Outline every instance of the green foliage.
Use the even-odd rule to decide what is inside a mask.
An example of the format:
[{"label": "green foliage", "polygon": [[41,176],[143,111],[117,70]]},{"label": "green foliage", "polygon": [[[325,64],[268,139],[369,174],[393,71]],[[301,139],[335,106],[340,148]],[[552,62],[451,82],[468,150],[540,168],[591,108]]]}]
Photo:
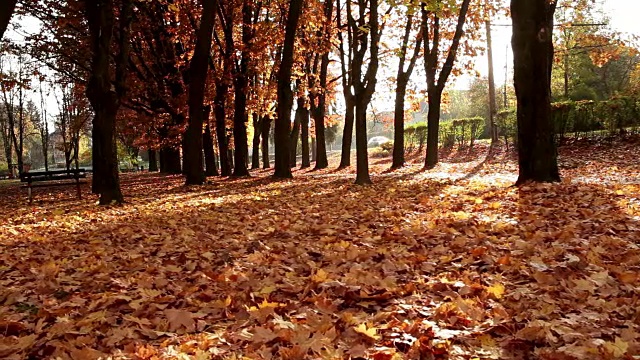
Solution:
[{"label": "green foliage", "polygon": [[427,126],[426,122],[419,122],[405,127],[405,151],[409,152],[413,151],[417,146],[418,151],[422,151],[426,143],[427,135]]},{"label": "green foliage", "polygon": [[471,118],[455,119],[447,122],[441,123],[440,138],[440,143],[442,143],[445,148],[451,148],[456,142],[461,149],[466,146],[468,141],[469,147],[473,147],[475,140],[480,137],[484,130],[485,122],[484,118],[478,117],[473,117]]},{"label": "green foliage", "polygon": [[380,148],[385,151],[393,151],[394,142],[392,141],[388,141],[380,145]]},{"label": "green foliage", "polygon": [[[607,135],[612,136],[618,133],[622,134],[630,129],[634,130],[640,126],[640,98],[625,96],[618,96],[605,101],[595,101],[589,100],[556,102],[551,104],[551,115],[553,120],[555,133],[561,142],[571,134],[575,138],[584,138],[596,135]],[[510,138],[515,143],[517,132],[516,112],[513,108],[498,112],[496,119],[500,136],[504,137],[507,142]]]}]

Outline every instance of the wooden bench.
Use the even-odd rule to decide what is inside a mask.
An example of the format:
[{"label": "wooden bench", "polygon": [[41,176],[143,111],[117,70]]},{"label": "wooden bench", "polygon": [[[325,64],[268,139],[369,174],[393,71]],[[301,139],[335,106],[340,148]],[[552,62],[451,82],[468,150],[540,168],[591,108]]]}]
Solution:
[{"label": "wooden bench", "polygon": [[[81,199],[81,190],[80,185],[87,182],[80,180],[86,178],[86,169],[71,169],[69,170],[40,171],[36,172],[26,172],[21,175],[21,182],[28,183],[23,187],[28,189],[29,203],[32,204],[32,188],[38,187],[65,186],[76,185],[78,198]],[[73,180],[72,182],[64,181],[65,180]],[[35,183],[43,183],[41,184],[33,184]]]}]

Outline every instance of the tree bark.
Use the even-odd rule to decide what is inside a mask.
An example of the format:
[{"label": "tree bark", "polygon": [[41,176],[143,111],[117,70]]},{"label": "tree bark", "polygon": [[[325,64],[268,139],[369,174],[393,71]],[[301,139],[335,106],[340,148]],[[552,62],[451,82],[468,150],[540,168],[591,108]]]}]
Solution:
[{"label": "tree bark", "polygon": [[304,109],[304,98],[298,97],[297,102],[297,107],[294,118],[294,122],[292,130],[290,136],[290,165],[293,169],[297,164],[297,146],[300,135],[300,130]]},{"label": "tree bark", "polygon": [[309,137],[309,124],[310,114],[308,109],[303,105],[303,111],[301,115],[301,145],[302,157],[301,168],[306,168],[310,167],[310,160]]},{"label": "tree bark", "polygon": [[441,105],[441,98],[442,94],[436,89],[428,92],[428,101],[429,105],[427,117],[427,147],[425,163],[425,168],[430,169],[434,167],[438,162],[438,152],[439,128]]},{"label": "tree bark", "polygon": [[[434,168],[438,161],[438,136],[442,93],[454,66],[461,38],[464,33],[464,27],[469,6],[471,0],[463,0],[459,11],[456,28],[445,61],[442,66],[438,75],[436,76],[439,66],[438,62],[441,50],[440,47],[441,42],[440,33],[440,19],[437,14],[434,17],[434,23],[432,31],[429,31],[429,17],[430,13],[423,1],[422,5],[422,30],[424,42],[424,61],[427,84],[429,110],[428,115],[428,126],[427,147],[425,161],[425,168],[428,169]],[[432,33],[433,39],[431,47],[428,35]]]},{"label": "tree bark", "polygon": [[512,47],[514,52],[514,81],[517,103],[519,174],[517,185],[523,184],[528,181],[545,182],[560,181],[557,159],[557,151],[551,114],[551,75],[554,53],[552,36],[556,3],[545,0],[511,0],[511,8],[513,27]]},{"label": "tree bark", "polygon": [[260,147],[261,125],[261,120],[257,113],[253,113],[253,125],[254,133],[253,131],[252,150],[252,162],[251,169],[258,169],[260,166]]},{"label": "tree bark", "polygon": [[361,185],[372,184],[369,173],[368,168],[367,134],[366,125],[366,110],[367,106],[362,103],[357,105],[356,108],[355,125],[356,135],[356,153],[357,161],[356,159],[357,168],[356,179],[355,183]]},{"label": "tree bark", "polygon": [[182,170],[180,158],[180,154],[179,150],[169,147],[165,147],[160,150],[160,172],[167,174],[181,174]]},{"label": "tree bark", "polygon": [[270,168],[269,145],[270,130],[271,124],[271,120],[269,116],[265,116],[261,122],[261,149],[262,155],[263,169],[267,169]]},{"label": "tree bark", "polygon": [[[216,158],[214,148],[214,143],[213,138],[209,124],[207,122],[203,136],[203,146],[205,165],[205,176],[217,176],[219,175],[217,167]],[[205,118],[206,120],[208,117],[208,111]]]},{"label": "tree bark", "polygon": [[397,73],[396,82],[394,118],[394,145],[393,152],[392,169],[400,168],[405,164],[404,143],[404,109],[406,93],[408,82],[419,56],[422,42],[422,31],[420,31],[416,40],[413,54],[410,59],[408,68],[405,71],[405,65],[407,58],[407,53],[413,25],[413,14],[408,14],[405,28],[405,32],[402,43],[398,69]]},{"label": "tree bark", "polygon": [[0,3],[0,40],[2,39],[5,32],[7,28],[13,14],[18,0],[5,0]]},{"label": "tree bark", "polygon": [[208,70],[208,62],[211,50],[212,35],[215,17],[214,10],[216,7],[216,0],[203,0],[202,11],[199,27],[197,31],[196,43],[194,53],[189,66],[189,93],[188,97],[189,109],[189,118],[185,135],[184,162],[184,169],[186,177],[186,185],[202,185],[205,180],[205,174],[203,160],[203,129],[205,109],[203,104]]},{"label": "tree bark", "polygon": [[286,24],[285,37],[282,54],[282,58],[278,74],[277,95],[277,118],[275,124],[275,167],[274,178],[292,178],[290,163],[290,141],[289,137],[290,131],[291,110],[293,102],[293,96],[291,88],[291,79],[296,31],[302,7],[302,0],[291,0],[289,3],[289,10]]},{"label": "tree bark", "polygon": [[[313,100],[311,102],[311,112],[314,119],[316,136],[316,157],[315,170],[323,169],[328,167],[325,133],[325,126],[324,122],[326,113],[327,85],[329,58],[329,50],[325,50],[322,54],[320,68],[319,81],[320,93],[316,95],[317,99],[317,106]],[[330,25],[333,14],[333,10],[334,0],[326,0],[324,6],[325,25],[323,27],[323,36],[328,37],[331,31]]]},{"label": "tree bark", "polygon": [[116,141],[116,117],[124,91],[129,45],[129,26],[132,11],[130,1],[123,0],[120,15],[119,53],[116,58],[115,81],[115,92],[112,86],[110,67],[111,44],[114,30],[114,5],[112,0],[93,0],[84,2],[85,10],[92,46],[91,73],[86,90],[88,98],[94,110],[93,129],[93,142],[94,188],[100,195],[99,204],[104,205],[123,202],[123,196],[120,190]]},{"label": "tree bark", "polygon": [[157,154],[156,150],[150,149],[148,151],[149,162],[149,166],[148,171],[151,172],[157,172],[158,170],[157,158]]},{"label": "tree bark", "polygon": [[394,142],[392,164],[391,169],[397,169],[405,165],[404,142],[404,108],[407,84],[409,79],[401,78],[397,78],[396,85],[394,116]]},{"label": "tree bark", "polygon": [[[493,58],[493,51],[491,27],[491,21],[487,13],[485,24],[486,28],[487,44],[488,71],[489,93],[489,122],[488,127],[492,144],[496,144],[498,141],[498,133],[495,119],[497,112],[495,80]],[[485,7],[488,8],[488,0],[485,0]]]},{"label": "tree bark", "polygon": [[351,166],[351,149],[352,145],[354,124],[355,116],[355,104],[351,103],[347,100],[346,105],[345,121],[344,125],[342,142],[341,155],[341,161],[339,167],[341,169]]},{"label": "tree bark", "polygon": [[231,176],[232,170],[229,154],[228,156],[229,150],[226,127],[226,104],[227,92],[229,89],[228,85],[219,82],[216,87],[216,91],[214,99],[215,127],[220,159],[221,176]]}]

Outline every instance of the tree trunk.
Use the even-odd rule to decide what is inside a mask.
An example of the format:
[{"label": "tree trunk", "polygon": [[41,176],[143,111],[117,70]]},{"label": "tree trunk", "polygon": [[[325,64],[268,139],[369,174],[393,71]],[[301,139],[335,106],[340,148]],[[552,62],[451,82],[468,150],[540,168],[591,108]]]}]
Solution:
[{"label": "tree trunk", "polygon": [[289,137],[290,131],[291,110],[293,101],[293,96],[291,88],[291,77],[292,73],[295,37],[302,6],[302,0],[290,0],[288,14],[286,24],[285,37],[283,47],[281,64],[278,73],[277,96],[277,118],[275,124],[275,167],[274,178],[292,178],[290,163],[290,141]]},{"label": "tree trunk", "polygon": [[309,110],[303,106],[303,112],[301,116],[301,141],[302,161],[301,168],[306,168],[310,167],[309,139],[309,121],[310,115]]},{"label": "tree trunk", "polygon": [[246,81],[242,75],[242,79],[238,79],[236,82],[233,135],[234,143],[234,165],[233,176],[240,177],[245,176],[249,176],[249,172],[247,166],[248,154],[247,123],[247,115],[246,108],[247,104],[246,85]]},{"label": "tree trunk", "polygon": [[404,142],[404,108],[407,84],[408,82],[408,78],[398,78],[396,83],[394,118],[394,143],[393,152],[392,169],[397,169],[405,165]]},{"label": "tree trunk", "polygon": [[253,131],[252,150],[252,161],[251,170],[260,168],[260,145],[261,125],[261,121],[257,113],[253,113],[253,125],[254,133]]},{"label": "tree trunk", "polygon": [[270,130],[271,124],[271,120],[269,116],[265,116],[261,122],[261,149],[262,155],[263,169],[267,169],[270,168],[269,145]]},{"label": "tree trunk", "polygon": [[355,183],[361,185],[366,185],[372,183],[369,175],[368,162],[367,136],[366,123],[366,112],[367,104],[364,102],[360,102],[356,107],[355,125],[356,135],[357,174]]},{"label": "tree trunk", "polygon": [[345,168],[351,165],[351,151],[353,135],[354,124],[355,114],[355,104],[347,102],[346,107],[345,120],[343,132],[342,144],[341,161],[339,167],[339,169]]},{"label": "tree trunk", "polygon": [[[215,154],[213,137],[210,128],[208,122],[203,133],[203,145],[205,164],[205,176],[217,176],[219,175],[217,167]],[[207,119],[208,115],[204,117]]]},{"label": "tree trunk", "polygon": [[160,150],[160,172],[167,174],[181,174],[182,172],[179,150],[169,147],[165,147]]},{"label": "tree trunk", "polygon": [[2,39],[7,27],[14,12],[17,0],[5,0],[0,3],[0,40]]},{"label": "tree trunk", "polygon": [[[497,112],[496,96],[495,81],[493,59],[493,53],[491,27],[491,23],[488,16],[485,24],[486,28],[487,44],[488,70],[489,94],[489,122],[488,127],[492,145],[498,143],[498,133],[495,119]],[[488,5],[488,1],[485,0],[485,5]]]},{"label": "tree trunk", "polygon": [[216,92],[214,100],[214,109],[216,126],[215,127],[220,159],[221,176],[231,176],[231,168],[232,170],[229,154],[229,149],[226,130],[226,101],[228,86],[223,83],[218,83],[216,87]]},{"label": "tree trunk", "polygon": [[99,204],[104,205],[123,202],[123,196],[120,189],[116,141],[116,118],[119,106],[119,101],[124,91],[124,78],[126,71],[126,59],[128,59],[128,29],[131,13],[131,3],[123,0],[120,21],[120,50],[116,62],[116,79],[114,92],[110,71],[111,44],[114,28],[114,5],[112,0],[93,0],[84,2],[92,45],[91,75],[87,85],[86,94],[94,110],[93,129],[93,161],[94,171],[93,176],[94,188],[100,195]]},{"label": "tree trunk", "polygon": [[316,144],[315,137],[312,137],[311,140],[311,161],[314,162],[316,161]]},{"label": "tree trunk", "polygon": [[560,181],[557,159],[557,152],[551,115],[551,74],[554,53],[552,38],[555,4],[545,0],[511,0],[511,9],[513,24],[512,46],[514,53],[514,80],[517,102],[519,172],[518,185],[528,181],[545,182]]},{"label": "tree trunk", "polygon": [[299,136],[304,107],[304,99],[302,99],[302,107],[300,104],[301,102],[299,97],[297,101],[298,106],[296,110],[293,127],[290,136],[290,165],[293,169],[297,164],[297,147]]},{"label": "tree trunk", "polygon": [[157,158],[157,154],[156,150],[152,149],[149,149],[148,152],[149,162],[149,166],[148,171],[151,172],[157,172],[158,170]]},{"label": "tree trunk", "polygon": [[203,104],[208,68],[208,60],[211,52],[212,34],[214,23],[214,10],[216,6],[216,0],[203,0],[202,14],[200,21],[200,25],[197,31],[196,43],[194,53],[189,66],[189,93],[188,97],[189,113],[189,119],[184,140],[185,145],[183,157],[186,180],[186,185],[202,185],[205,180],[205,175],[203,161],[203,127],[205,110]]},{"label": "tree trunk", "polygon": [[428,104],[429,106],[427,118],[427,144],[425,164],[425,169],[432,169],[438,162],[438,140],[441,105],[441,93],[437,89],[428,92]]}]

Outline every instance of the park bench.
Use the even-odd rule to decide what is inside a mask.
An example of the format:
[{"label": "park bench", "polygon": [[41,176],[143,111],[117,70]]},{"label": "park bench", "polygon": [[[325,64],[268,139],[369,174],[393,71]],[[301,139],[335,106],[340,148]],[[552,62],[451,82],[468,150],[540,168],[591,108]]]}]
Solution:
[{"label": "park bench", "polygon": [[[80,185],[87,182],[80,180],[86,178],[86,169],[70,169],[68,170],[41,171],[33,172],[26,172],[21,175],[21,182],[28,183],[24,187],[28,189],[29,203],[31,204],[33,199],[32,192],[32,188],[38,187],[65,186],[76,185],[78,198],[81,199],[81,192]],[[72,181],[64,181],[66,180],[74,180]]]}]

